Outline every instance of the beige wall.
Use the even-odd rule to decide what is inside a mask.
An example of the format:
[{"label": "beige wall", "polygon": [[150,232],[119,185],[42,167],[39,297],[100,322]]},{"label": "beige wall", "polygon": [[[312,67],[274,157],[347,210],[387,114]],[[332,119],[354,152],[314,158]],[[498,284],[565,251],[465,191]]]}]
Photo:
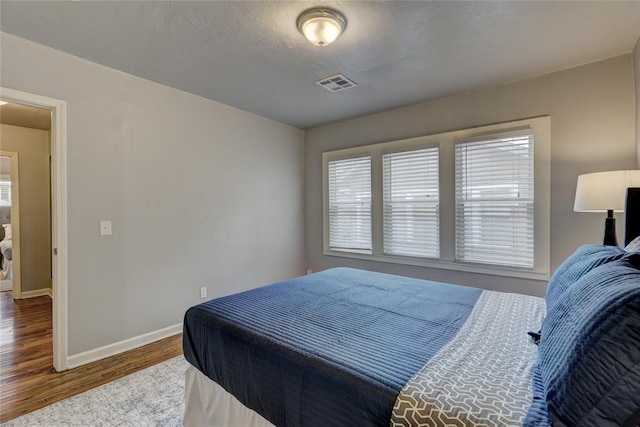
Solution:
[{"label": "beige wall", "polygon": [[635,47],[633,51],[633,58],[634,60],[633,65],[634,69],[636,110],[635,114],[636,126],[636,168],[640,169],[640,37],[636,43]]},{"label": "beige wall", "polygon": [[601,242],[605,215],[573,212],[576,181],[579,174],[598,171],[633,168],[635,151],[635,117],[632,59],[630,54],[539,77],[386,112],[309,130],[305,134],[306,235],[307,267],[315,271],[336,266],[350,266],[441,281],[540,295],[545,292],[546,282],[399,265],[326,256],[322,252],[322,152],[331,150],[438,133],[453,130],[544,115],[551,115],[551,265],[553,270],[580,244]]},{"label": "beige wall", "polygon": [[22,292],[50,288],[51,260],[50,177],[49,163],[50,143],[49,131],[0,124],[0,149],[4,151],[12,151],[18,153],[19,166],[20,200],[21,284]]},{"label": "beige wall", "polygon": [[[303,131],[184,92],[123,73],[5,33],[0,33],[0,85],[67,101],[68,126],[68,291],[69,355],[73,355],[181,323],[186,309],[199,302],[199,288],[207,286],[210,299],[298,275],[305,272],[303,198]],[[113,236],[99,237],[99,220],[112,220]]]}]

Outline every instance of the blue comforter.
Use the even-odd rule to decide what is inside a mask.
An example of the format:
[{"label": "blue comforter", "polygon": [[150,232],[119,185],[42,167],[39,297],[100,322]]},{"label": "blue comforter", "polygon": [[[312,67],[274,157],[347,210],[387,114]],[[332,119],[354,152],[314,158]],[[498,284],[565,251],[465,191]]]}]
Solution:
[{"label": "blue comforter", "polygon": [[184,321],[184,355],[189,362],[249,407],[277,426],[323,426],[388,425],[396,396],[408,380],[444,345],[454,336],[467,319],[481,293],[478,289],[345,268],[337,268],[210,301],[188,309]]}]

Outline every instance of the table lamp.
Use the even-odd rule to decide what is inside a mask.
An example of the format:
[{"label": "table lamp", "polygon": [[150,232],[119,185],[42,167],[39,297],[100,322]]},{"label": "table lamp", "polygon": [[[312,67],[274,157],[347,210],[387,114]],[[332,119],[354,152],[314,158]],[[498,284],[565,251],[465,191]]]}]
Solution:
[{"label": "table lamp", "polygon": [[627,188],[632,187],[640,187],[640,170],[619,170],[579,175],[577,183],[576,193],[574,207],[574,212],[607,212],[603,244],[614,246],[618,245],[615,229],[615,219],[612,213],[624,211]]}]

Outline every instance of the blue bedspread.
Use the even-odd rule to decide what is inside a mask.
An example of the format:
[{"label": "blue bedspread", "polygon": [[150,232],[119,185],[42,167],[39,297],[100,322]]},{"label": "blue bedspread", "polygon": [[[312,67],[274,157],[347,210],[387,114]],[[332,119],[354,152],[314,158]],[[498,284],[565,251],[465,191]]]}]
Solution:
[{"label": "blue bedspread", "polygon": [[325,426],[388,425],[396,396],[408,380],[445,344],[454,336],[467,319],[482,291],[477,289],[345,268],[337,268],[203,303],[188,310],[184,322],[184,354],[189,362],[232,394],[246,406],[252,409],[277,426]]}]

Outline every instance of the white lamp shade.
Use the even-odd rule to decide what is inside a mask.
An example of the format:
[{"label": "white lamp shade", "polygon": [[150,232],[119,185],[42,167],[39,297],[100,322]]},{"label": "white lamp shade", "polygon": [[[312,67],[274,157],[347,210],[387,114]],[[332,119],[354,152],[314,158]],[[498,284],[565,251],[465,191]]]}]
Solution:
[{"label": "white lamp shade", "polygon": [[578,176],[574,207],[574,211],[579,212],[604,212],[611,210],[618,212],[624,212],[627,188],[632,187],[640,187],[640,170],[621,170],[619,171],[613,171],[585,174]]}]

